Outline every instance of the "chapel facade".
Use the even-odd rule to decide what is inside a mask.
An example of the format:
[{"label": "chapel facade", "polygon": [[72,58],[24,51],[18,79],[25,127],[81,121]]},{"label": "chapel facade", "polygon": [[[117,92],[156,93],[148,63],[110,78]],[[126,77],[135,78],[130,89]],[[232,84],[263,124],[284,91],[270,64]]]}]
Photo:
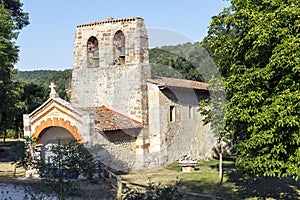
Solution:
[{"label": "chapel facade", "polygon": [[207,83],[188,80],[162,77],[151,77],[149,59],[147,30],[141,17],[131,17],[133,18],[110,19],[99,22],[77,25],[74,43],[74,65],[71,84],[71,97],[69,103],[58,97],[53,84],[49,99],[32,113],[24,115],[24,135],[34,138],[38,138],[38,142],[42,147],[42,157],[47,160],[47,152],[50,146],[57,143],[63,143],[75,139],[86,145],[97,159],[115,169],[125,171],[136,169],[148,169],[174,162],[186,156],[196,159],[202,159],[211,155],[211,150],[216,143],[216,139],[208,126],[203,126],[203,118],[198,111],[198,105],[201,100],[210,97]]}]

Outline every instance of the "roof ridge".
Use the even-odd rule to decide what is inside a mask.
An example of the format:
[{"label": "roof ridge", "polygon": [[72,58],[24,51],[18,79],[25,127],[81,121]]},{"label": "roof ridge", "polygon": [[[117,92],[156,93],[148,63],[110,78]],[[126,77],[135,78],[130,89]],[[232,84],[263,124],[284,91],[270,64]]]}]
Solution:
[{"label": "roof ridge", "polygon": [[208,83],[199,81],[184,79],[177,78],[161,77],[157,76],[155,77],[154,77],[147,79],[147,82],[154,84],[155,84],[164,88],[165,87],[170,87],[185,88],[196,89],[200,90],[209,91],[208,87]]},{"label": "roof ridge", "polygon": [[147,80],[151,80],[164,79],[171,79],[180,80],[194,82],[198,83],[209,84],[207,82],[194,80],[187,79],[183,78],[178,78],[168,77],[158,76],[154,76],[156,77],[152,77]]}]

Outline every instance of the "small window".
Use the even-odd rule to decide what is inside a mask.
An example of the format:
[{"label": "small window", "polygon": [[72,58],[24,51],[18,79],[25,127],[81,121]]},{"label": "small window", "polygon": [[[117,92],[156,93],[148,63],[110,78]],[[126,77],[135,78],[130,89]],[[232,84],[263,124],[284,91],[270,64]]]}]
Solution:
[{"label": "small window", "polygon": [[190,105],[188,109],[189,119],[192,119],[193,117],[193,107],[191,106]]},{"label": "small window", "polygon": [[87,44],[87,57],[88,67],[95,68],[95,67],[99,67],[99,52],[98,41],[96,37],[93,36],[89,38]]},{"label": "small window", "polygon": [[170,116],[170,122],[175,121],[175,106],[170,106],[170,114],[169,112]]},{"label": "small window", "polygon": [[123,32],[119,30],[120,31],[117,31],[113,39],[114,49],[114,65],[121,65],[125,64],[125,37]]}]

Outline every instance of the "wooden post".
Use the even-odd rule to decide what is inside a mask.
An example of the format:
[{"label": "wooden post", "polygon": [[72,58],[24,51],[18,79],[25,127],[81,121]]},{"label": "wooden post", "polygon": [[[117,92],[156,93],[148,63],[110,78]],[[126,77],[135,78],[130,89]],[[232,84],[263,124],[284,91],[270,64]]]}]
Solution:
[{"label": "wooden post", "polygon": [[117,179],[117,189],[118,187],[117,192],[117,200],[122,200],[122,180],[120,176],[118,174]]},{"label": "wooden post", "polygon": [[13,166],[13,177],[16,177],[16,170],[17,166],[16,168],[16,163],[14,163]]},{"label": "wooden post", "polygon": [[112,173],[110,168],[108,171],[109,181],[112,182]]}]

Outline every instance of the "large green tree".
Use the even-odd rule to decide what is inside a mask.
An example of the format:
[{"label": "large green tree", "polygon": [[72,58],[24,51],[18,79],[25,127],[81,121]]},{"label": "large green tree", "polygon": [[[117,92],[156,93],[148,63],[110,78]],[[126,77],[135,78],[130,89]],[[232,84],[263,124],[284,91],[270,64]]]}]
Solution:
[{"label": "large green tree", "polygon": [[203,45],[208,45],[222,75],[226,90],[226,126],[233,134],[237,152],[236,164],[250,174],[281,177],[292,176],[297,179],[300,177],[300,71],[300,15],[299,0],[232,0],[230,7],[225,9],[212,19],[207,36],[203,41]]},{"label": "large green tree", "polygon": [[28,18],[28,14],[22,10],[22,3],[18,0],[0,0],[0,131],[5,134],[6,129],[10,127],[14,118],[15,112],[19,106],[18,95],[20,91],[18,84],[12,81],[13,77],[16,73],[14,69],[14,65],[18,59],[18,54],[19,50],[16,44],[16,40],[19,32],[22,28],[29,24]]}]

